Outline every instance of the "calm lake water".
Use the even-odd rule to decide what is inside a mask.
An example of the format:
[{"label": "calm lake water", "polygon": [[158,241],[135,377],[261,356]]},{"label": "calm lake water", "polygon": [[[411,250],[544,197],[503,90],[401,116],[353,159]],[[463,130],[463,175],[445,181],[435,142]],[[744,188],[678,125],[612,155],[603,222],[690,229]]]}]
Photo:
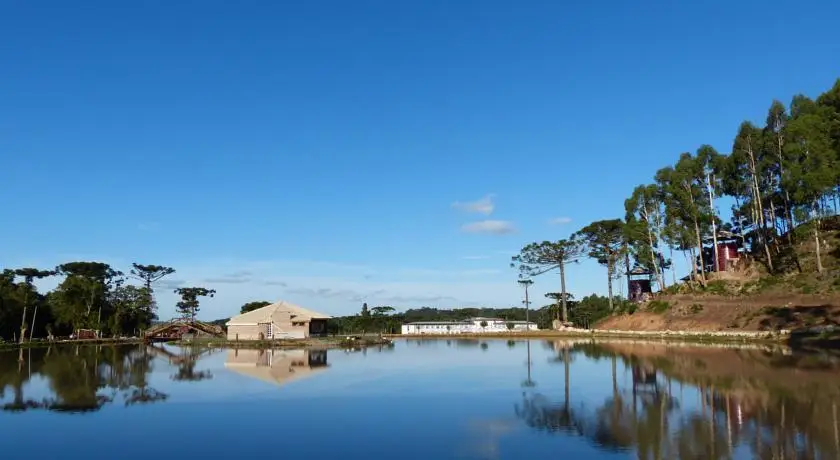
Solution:
[{"label": "calm lake water", "polygon": [[182,348],[161,345],[108,347],[68,346],[0,353],[0,449],[3,459],[55,459],[244,458],[342,459],[373,458],[464,459],[747,458],[839,458],[838,406],[840,402],[840,363],[829,356],[775,351],[761,347],[735,349],[626,341],[401,340],[391,347],[354,351],[271,351]]}]

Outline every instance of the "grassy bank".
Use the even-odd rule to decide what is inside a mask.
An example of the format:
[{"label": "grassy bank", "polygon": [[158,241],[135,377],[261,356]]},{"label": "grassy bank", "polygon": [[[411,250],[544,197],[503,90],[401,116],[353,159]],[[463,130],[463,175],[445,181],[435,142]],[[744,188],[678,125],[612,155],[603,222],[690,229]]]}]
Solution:
[{"label": "grassy bank", "polygon": [[56,340],[51,341],[45,340],[37,340],[20,344],[15,342],[0,342],[0,350],[27,348],[33,348],[46,347],[58,345],[117,345],[138,344],[143,342],[142,339],[118,339],[104,338],[102,339],[90,339]]}]

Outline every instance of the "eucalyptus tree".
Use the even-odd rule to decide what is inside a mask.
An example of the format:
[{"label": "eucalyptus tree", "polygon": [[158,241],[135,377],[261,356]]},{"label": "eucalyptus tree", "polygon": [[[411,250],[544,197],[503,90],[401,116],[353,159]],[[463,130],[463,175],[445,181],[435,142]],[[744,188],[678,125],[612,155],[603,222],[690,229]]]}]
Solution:
[{"label": "eucalyptus tree", "polygon": [[182,299],[176,303],[176,307],[182,318],[186,320],[195,321],[196,315],[200,308],[200,297],[214,297],[216,291],[213,289],[209,289],[202,287],[182,287],[174,290],[174,293],[178,294]]},{"label": "eucalyptus tree", "polygon": [[708,209],[706,213],[707,220],[710,224],[713,243],[714,263],[713,262],[714,271],[719,271],[719,253],[717,239],[717,223],[718,217],[714,202],[715,197],[719,197],[719,178],[722,172],[725,171],[723,156],[716,151],[711,145],[702,145],[697,151],[695,161],[699,163],[702,175],[705,176],[705,187],[708,198]]},{"label": "eucalyptus tree", "polygon": [[568,311],[565,272],[567,264],[577,262],[585,253],[584,245],[580,240],[573,238],[553,241],[534,242],[523,247],[518,255],[512,256],[510,267],[519,269],[521,279],[530,279],[555,269],[559,270],[561,287],[560,310],[564,324],[568,320]]},{"label": "eucalyptus tree", "polygon": [[[706,226],[712,218],[709,212],[708,197],[703,163],[697,158],[688,153],[683,153],[674,166],[661,169],[657,172],[655,178],[666,208],[666,219],[670,219],[670,225],[689,227],[692,231],[691,241],[698,254],[700,261],[698,274],[697,264],[692,263],[692,271],[701,283],[705,283],[705,262],[702,255],[703,241]],[[685,235],[680,231],[674,230],[674,234],[679,234],[681,246],[688,247],[688,241],[684,240]]]},{"label": "eucalyptus tree", "polygon": [[783,210],[789,243],[793,243],[793,234],[794,224],[791,206],[790,192],[787,187],[784,187],[783,180],[785,173],[786,165],[789,161],[788,156],[789,151],[785,150],[786,135],[786,131],[789,121],[789,117],[784,104],[775,99],[768,110],[766,121],[765,131],[770,137],[770,148],[775,154],[775,159],[777,163],[775,170],[776,181],[780,189],[780,193],[783,203]]},{"label": "eucalyptus tree", "polygon": [[752,224],[758,236],[758,242],[763,246],[769,271],[773,273],[774,265],[770,250],[768,230],[765,218],[765,208],[763,202],[763,193],[760,166],[762,159],[762,143],[763,139],[762,132],[756,126],[749,122],[742,122],[733,144],[732,152],[730,161],[735,162],[726,170],[735,177],[733,178],[742,182],[741,190],[745,187],[749,189],[749,201],[752,218]]},{"label": "eucalyptus tree", "polygon": [[[55,271],[49,270],[41,270],[34,268],[22,268],[14,271],[15,275],[24,279],[25,289],[24,293],[23,308],[20,330],[19,343],[25,342],[27,328],[26,321],[26,313],[29,305],[30,293],[37,292],[34,287],[34,280],[49,277],[55,275]],[[35,322],[37,314],[37,303],[36,303],[32,319],[32,323],[30,331],[30,342],[34,334]]]},{"label": "eucalyptus tree", "polygon": [[588,250],[588,256],[607,268],[608,280],[608,294],[610,311],[614,311],[613,287],[612,285],[616,270],[616,265],[623,255],[624,237],[624,222],[618,218],[593,222],[577,232],[573,238],[577,241],[584,241]]},{"label": "eucalyptus tree", "polygon": [[706,225],[713,219],[709,212],[709,202],[707,193],[705,167],[704,163],[700,157],[695,157],[688,153],[682,153],[674,168],[676,183],[675,193],[681,204],[681,209],[684,215],[684,220],[691,222],[693,226],[700,264],[701,282],[705,280],[705,272],[706,262],[703,257],[703,238],[706,233]]},{"label": "eucalyptus tree", "polygon": [[[630,198],[624,201],[626,213],[625,220],[627,233],[634,251],[634,256],[638,264],[645,266],[654,273],[661,289],[665,288],[664,276],[658,261],[660,253],[659,246],[664,223],[663,206],[660,192],[657,185],[640,185],[635,188]],[[634,242],[638,243],[640,239],[646,240],[646,244],[633,244]]]},{"label": "eucalyptus tree", "polygon": [[821,198],[832,191],[840,179],[840,165],[831,137],[831,115],[825,107],[818,107],[809,99],[802,97],[796,97],[793,102],[791,112],[796,114],[791,118],[788,127],[789,142],[785,146],[791,158],[791,165],[786,171],[785,182],[788,188],[793,191],[793,198],[798,204],[811,210],[817,272],[823,272],[820,234],[821,216],[824,211],[821,207]]}]

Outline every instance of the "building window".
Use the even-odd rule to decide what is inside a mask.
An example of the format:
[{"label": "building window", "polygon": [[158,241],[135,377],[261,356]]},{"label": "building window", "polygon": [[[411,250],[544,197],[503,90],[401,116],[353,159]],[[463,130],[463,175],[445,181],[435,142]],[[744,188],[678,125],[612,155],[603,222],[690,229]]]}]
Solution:
[{"label": "building window", "polygon": [[267,327],[266,338],[271,339],[272,337],[272,323],[267,323]]}]

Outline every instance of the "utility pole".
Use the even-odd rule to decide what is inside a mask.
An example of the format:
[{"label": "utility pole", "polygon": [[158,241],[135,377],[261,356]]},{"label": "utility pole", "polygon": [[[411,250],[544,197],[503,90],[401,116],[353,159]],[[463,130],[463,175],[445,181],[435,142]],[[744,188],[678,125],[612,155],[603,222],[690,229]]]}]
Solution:
[{"label": "utility pole", "polygon": [[517,281],[520,285],[524,287],[525,293],[525,301],[524,301],[526,308],[526,330],[530,331],[529,310],[529,304],[530,304],[528,291],[528,287],[533,284],[533,281],[529,279],[521,279]]}]

